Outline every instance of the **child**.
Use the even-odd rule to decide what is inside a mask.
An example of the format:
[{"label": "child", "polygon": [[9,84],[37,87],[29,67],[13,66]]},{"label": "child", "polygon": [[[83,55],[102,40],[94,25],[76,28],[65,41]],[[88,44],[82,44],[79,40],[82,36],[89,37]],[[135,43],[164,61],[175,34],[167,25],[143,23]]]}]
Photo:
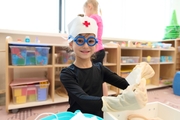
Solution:
[{"label": "child", "polygon": [[[88,113],[103,117],[103,111],[117,111],[131,109],[137,109],[143,107],[147,101],[147,97],[144,80],[138,85],[134,86],[129,85],[126,80],[102,65],[101,63],[92,63],[91,58],[95,51],[98,40],[96,39],[97,31],[97,25],[95,20],[91,18],[86,16],[82,17],[79,16],[74,19],[68,24],[68,29],[69,35],[68,40],[70,47],[74,52],[75,56],[75,60],[73,64],[66,68],[62,69],[60,75],[60,79],[68,93],[70,106],[67,111],[75,112],[76,110],[80,110],[84,113]],[[102,87],[103,82],[106,82],[119,88],[125,89],[123,94],[116,97],[103,96]]]},{"label": "child", "polygon": [[[98,4],[97,0],[87,0],[84,5],[84,11],[86,16],[87,14],[87,16],[92,18],[96,21],[98,28],[97,34],[98,44],[96,46],[96,50],[95,57],[92,59],[93,63],[99,62],[103,63],[103,60],[105,56],[105,52],[102,41],[103,27],[103,22],[101,16],[98,15],[98,10],[99,2]],[[106,83],[103,83],[103,94],[104,96],[108,96],[108,88]],[[100,13],[101,15],[101,11],[100,9]]]}]

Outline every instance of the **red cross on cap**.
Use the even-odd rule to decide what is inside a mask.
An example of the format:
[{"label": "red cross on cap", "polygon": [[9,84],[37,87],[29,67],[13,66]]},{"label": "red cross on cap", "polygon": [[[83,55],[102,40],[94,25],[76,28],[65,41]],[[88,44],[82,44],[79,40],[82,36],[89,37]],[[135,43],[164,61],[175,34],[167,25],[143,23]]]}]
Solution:
[{"label": "red cross on cap", "polygon": [[83,26],[84,24],[87,28],[90,24],[90,22],[86,21],[84,21]]}]

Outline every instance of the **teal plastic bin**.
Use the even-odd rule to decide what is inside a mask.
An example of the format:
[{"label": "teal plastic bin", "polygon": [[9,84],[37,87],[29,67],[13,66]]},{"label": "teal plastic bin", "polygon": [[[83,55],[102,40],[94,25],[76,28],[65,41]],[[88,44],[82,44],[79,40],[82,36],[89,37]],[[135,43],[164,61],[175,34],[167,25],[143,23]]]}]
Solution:
[{"label": "teal plastic bin", "polygon": [[[76,111],[73,113],[74,112],[70,112],[66,111],[68,112],[63,112],[57,113],[55,117],[55,115],[51,115],[44,118],[41,118],[41,120],[57,120],[56,116],[57,116],[58,118],[58,120],[69,120],[73,117],[79,112],[81,111],[78,110]],[[85,113],[83,113],[84,116],[88,118],[94,117],[96,115]],[[97,120],[103,120],[103,118],[96,116],[97,118]]]}]

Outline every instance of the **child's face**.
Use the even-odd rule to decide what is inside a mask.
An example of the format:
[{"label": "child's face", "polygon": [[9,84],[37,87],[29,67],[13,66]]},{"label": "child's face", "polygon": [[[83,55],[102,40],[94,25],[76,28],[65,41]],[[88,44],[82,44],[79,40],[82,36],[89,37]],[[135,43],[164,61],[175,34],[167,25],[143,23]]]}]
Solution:
[{"label": "child's face", "polygon": [[90,16],[92,13],[92,6],[93,5],[89,4],[85,6],[84,7],[84,11],[85,15]]},{"label": "child's face", "polygon": [[[90,59],[93,54],[94,54],[96,47],[96,45],[92,46],[89,46],[86,42],[84,45],[80,46],[75,42],[74,41],[70,43],[70,46],[73,50],[76,56],[76,58],[86,59]],[[80,34],[80,36],[84,36],[86,39],[90,37],[91,36],[95,37],[95,35],[93,34]]]}]

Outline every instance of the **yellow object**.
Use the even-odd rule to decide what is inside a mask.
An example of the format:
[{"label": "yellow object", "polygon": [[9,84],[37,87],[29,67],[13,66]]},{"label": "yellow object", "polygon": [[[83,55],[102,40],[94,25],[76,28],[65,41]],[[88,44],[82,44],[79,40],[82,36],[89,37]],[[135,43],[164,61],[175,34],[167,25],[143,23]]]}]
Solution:
[{"label": "yellow object", "polygon": [[19,96],[17,97],[16,98],[16,103],[26,103],[26,96]]},{"label": "yellow object", "polygon": [[22,91],[21,89],[15,89],[14,91],[14,95],[15,97],[23,95],[22,94],[21,95]]},{"label": "yellow object", "polygon": [[151,60],[151,56],[147,56],[147,62],[150,62]]},{"label": "yellow object", "polygon": [[151,82],[151,80],[149,79],[146,80],[146,85],[149,85]]},{"label": "yellow object", "polygon": [[47,88],[48,82],[46,81],[42,81],[44,82],[40,82],[40,88]]},{"label": "yellow object", "polygon": [[150,47],[152,47],[152,43],[150,42],[148,42],[147,46]]}]

